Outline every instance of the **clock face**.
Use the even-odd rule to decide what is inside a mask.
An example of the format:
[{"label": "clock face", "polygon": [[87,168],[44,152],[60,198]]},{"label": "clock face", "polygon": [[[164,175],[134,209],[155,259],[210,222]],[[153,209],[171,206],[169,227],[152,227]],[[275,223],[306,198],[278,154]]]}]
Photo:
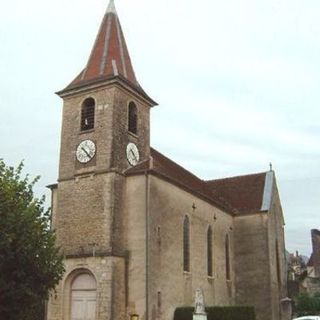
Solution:
[{"label": "clock face", "polygon": [[134,143],[129,143],[127,146],[126,150],[127,158],[128,162],[133,166],[137,164],[138,163],[140,158],[139,151],[137,147]]},{"label": "clock face", "polygon": [[86,163],[90,161],[95,155],[96,151],[96,147],[94,142],[90,140],[83,140],[78,146],[76,152],[76,156],[77,160],[81,163]]}]

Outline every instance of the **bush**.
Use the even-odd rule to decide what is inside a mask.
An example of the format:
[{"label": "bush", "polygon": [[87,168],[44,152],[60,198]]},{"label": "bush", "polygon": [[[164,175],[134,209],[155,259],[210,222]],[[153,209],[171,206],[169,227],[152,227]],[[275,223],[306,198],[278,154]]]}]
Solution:
[{"label": "bush", "polygon": [[193,318],[194,307],[178,307],[180,308],[176,308],[174,315],[174,320],[192,320]]},{"label": "bush", "polygon": [[[247,306],[233,306],[221,307],[216,306],[212,307],[206,307],[207,316],[207,320],[255,320],[255,312],[253,307]],[[180,307],[176,309],[174,315],[174,320],[192,320],[193,318],[194,307]]]},{"label": "bush", "polygon": [[298,315],[298,316],[311,315],[316,315],[320,314],[320,293],[316,293],[312,295],[308,293],[301,293],[296,296],[295,301],[295,310]]}]

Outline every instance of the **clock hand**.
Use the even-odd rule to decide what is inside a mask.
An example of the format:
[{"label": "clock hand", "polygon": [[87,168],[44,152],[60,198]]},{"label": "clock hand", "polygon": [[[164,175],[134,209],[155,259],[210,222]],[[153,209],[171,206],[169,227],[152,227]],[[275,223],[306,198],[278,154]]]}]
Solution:
[{"label": "clock hand", "polygon": [[92,157],[91,156],[87,151],[87,150],[82,147],[81,148],[91,160]]},{"label": "clock hand", "polygon": [[130,151],[136,161],[137,161],[136,155],[134,153],[132,149]]}]

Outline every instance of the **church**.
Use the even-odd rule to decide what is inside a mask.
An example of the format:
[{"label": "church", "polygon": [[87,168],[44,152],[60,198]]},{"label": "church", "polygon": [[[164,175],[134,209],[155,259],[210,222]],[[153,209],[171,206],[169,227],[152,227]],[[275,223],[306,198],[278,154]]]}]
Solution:
[{"label": "church", "polygon": [[173,320],[175,308],[183,306],[193,306],[195,293],[201,287],[206,306],[221,306],[244,305],[254,306],[258,320],[276,320],[285,319],[284,306],[287,300],[284,233],[284,220],[274,170],[222,179],[202,180],[150,146],[150,110],[158,104],[142,89],[137,80],[115,6],[111,0],[103,19],[86,66],[66,88],[57,93],[63,100],[63,108],[58,183],[49,186],[52,192],[52,226],[56,231],[57,243],[64,251],[66,273],[48,302],[47,320]]}]

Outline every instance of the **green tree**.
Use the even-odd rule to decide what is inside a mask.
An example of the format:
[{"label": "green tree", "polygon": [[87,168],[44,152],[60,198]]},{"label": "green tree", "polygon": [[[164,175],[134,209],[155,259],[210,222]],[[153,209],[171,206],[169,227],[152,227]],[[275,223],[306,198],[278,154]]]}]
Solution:
[{"label": "green tree", "polygon": [[55,244],[55,234],[50,228],[50,211],[44,209],[44,197],[38,199],[34,196],[33,188],[39,177],[31,181],[28,175],[21,177],[23,166],[22,162],[17,168],[8,167],[0,158],[0,319],[13,320],[36,320],[41,319],[39,314],[44,302],[48,297],[49,291],[54,289],[64,273],[63,258]]}]

